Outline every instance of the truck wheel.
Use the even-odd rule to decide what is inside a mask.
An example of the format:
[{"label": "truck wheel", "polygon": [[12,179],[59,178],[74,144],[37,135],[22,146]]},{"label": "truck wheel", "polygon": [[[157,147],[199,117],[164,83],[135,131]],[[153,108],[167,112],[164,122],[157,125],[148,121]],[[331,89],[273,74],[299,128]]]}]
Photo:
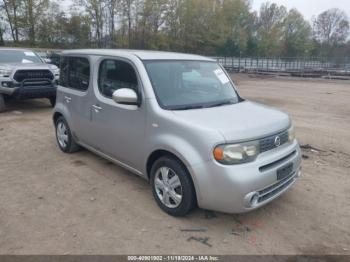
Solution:
[{"label": "truck wheel", "polygon": [[0,94],[0,113],[5,111],[6,109],[5,100],[4,95]]},{"label": "truck wheel", "polygon": [[169,156],[165,156],[158,159],[153,165],[151,169],[151,182],[153,195],[160,208],[167,213],[173,216],[185,216],[195,207],[196,201],[195,190],[190,176],[185,166],[181,162],[174,158]]},{"label": "truck wheel", "polygon": [[56,101],[56,97],[50,97],[48,98],[52,107],[55,107]]},{"label": "truck wheel", "polygon": [[80,146],[75,142],[73,137],[72,136],[70,129],[65,119],[61,115],[57,120],[55,124],[56,130],[56,137],[58,145],[61,150],[66,153],[73,153],[79,150]]}]

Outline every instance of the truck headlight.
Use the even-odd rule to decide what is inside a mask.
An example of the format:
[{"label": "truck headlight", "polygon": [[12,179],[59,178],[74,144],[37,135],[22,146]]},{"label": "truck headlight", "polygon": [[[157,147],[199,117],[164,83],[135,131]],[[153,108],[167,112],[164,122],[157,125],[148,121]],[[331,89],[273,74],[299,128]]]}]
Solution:
[{"label": "truck headlight", "polygon": [[56,80],[57,79],[58,79],[60,74],[60,70],[57,66],[53,65],[49,65],[50,67],[51,72],[54,74]]},{"label": "truck headlight", "polygon": [[294,128],[292,125],[288,130],[288,140],[289,142],[293,142],[295,138],[295,133]]},{"label": "truck headlight", "polygon": [[0,76],[7,76],[11,75],[12,71],[11,69],[4,68],[0,68]]},{"label": "truck headlight", "polygon": [[257,156],[259,153],[259,141],[252,141],[243,143],[236,144],[232,144],[220,145],[215,148],[213,152],[213,155],[216,160],[221,163],[226,165],[239,164],[254,161]]},{"label": "truck headlight", "polygon": [[52,70],[55,76],[59,76],[60,72],[60,69],[58,68],[56,68]]}]

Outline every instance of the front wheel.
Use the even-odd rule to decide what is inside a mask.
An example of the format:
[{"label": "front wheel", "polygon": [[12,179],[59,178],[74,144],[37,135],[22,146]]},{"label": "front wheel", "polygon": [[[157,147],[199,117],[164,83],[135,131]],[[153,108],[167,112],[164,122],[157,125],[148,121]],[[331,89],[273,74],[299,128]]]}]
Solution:
[{"label": "front wheel", "polygon": [[56,130],[56,138],[58,145],[63,152],[68,153],[72,153],[77,151],[80,149],[79,145],[75,142],[73,137],[72,136],[70,129],[65,119],[61,116],[57,120],[55,124]]},{"label": "front wheel", "polygon": [[196,206],[196,199],[194,187],[190,176],[185,166],[181,162],[174,158],[166,156],[159,159],[153,164],[151,171],[151,182],[153,195],[160,208],[167,213],[173,216],[185,216]]},{"label": "front wheel", "polygon": [[56,97],[50,97],[48,98],[52,107],[55,107],[56,101]]}]

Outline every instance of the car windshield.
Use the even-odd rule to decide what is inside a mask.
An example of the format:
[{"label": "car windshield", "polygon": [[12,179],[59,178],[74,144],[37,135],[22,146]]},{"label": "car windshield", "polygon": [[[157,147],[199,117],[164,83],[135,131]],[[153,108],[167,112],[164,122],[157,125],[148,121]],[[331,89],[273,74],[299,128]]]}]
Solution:
[{"label": "car windshield", "polygon": [[234,88],[226,74],[216,62],[204,61],[173,61],[149,60],[144,62],[159,103],[162,108],[172,110],[182,110],[220,106],[228,104],[233,104],[238,102],[238,96]]},{"label": "car windshield", "polygon": [[0,63],[43,63],[41,59],[33,52],[32,51],[12,50],[0,50]]}]

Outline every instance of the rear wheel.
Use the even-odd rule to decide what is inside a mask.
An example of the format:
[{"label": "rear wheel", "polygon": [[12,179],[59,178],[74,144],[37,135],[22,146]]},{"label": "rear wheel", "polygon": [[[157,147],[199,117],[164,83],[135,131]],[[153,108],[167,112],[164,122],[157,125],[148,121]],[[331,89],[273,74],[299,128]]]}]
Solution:
[{"label": "rear wheel", "polygon": [[159,158],[153,165],[151,171],[151,182],[153,195],[159,207],[167,213],[173,216],[185,216],[195,207],[196,203],[195,190],[190,176],[184,165],[178,160],[172,157],[167,156]]},{"label": "rear wheel", "polygon": [[0,113],[5,111],[6,110],[5,99],[3,94],[0,94]]},{"label": "rear wheel", "polygon": [[75,142],[73,137],[72,136],[70,129],[65,119],[61,115],[57,120],[55,124],[56,130],[56,137],[58,145],[63,152],[68,153],[73,153],[79,150],[80,146]]},{"label": "rear wheel", "polygon": [[56,101],[56,97],[50,97],[48,98],[52,107],[55,107]]}]

